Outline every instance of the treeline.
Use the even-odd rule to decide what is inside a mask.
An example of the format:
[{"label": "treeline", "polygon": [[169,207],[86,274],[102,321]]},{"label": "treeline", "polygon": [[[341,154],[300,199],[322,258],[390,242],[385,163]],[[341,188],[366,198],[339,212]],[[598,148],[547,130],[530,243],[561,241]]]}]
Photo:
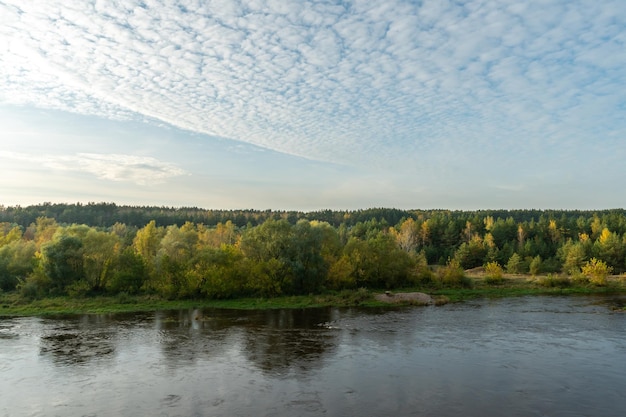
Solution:
[{"label": "treeline", "polygon": [[336,227],[343,223],[349,226],[372,219],[383,220],[391,224],[397,223],[401,219],[412,214],[406,210],[377,208],[363,210],[343,211],[324,210],[309,212],[265,210],[212,210],[189,207],[121,206],[114,203],[62,204],[45,203],[26,207],[16,206],[0,206],[0,222],[14,223],[26,228],[40,217],[52,218],[61,224],[84,224],[95,227],[110,227],[118,222],[129,226],[142,227],[153,220],[160,226],[176,225],[180,227],[187,222],[212,226],[229,221],[238,227],[256,226],[268,220],[287,220],[291,225],[302,219],[324,221]]},{"label": "treeline", "polygon": [[[431,211],[384,209],[354,211],[286,212],[262,211],[212,211],[197,209],[135,208],[111,204],[63,205],[44,204],[39,206],[2,208],[0,228],[0,291],[18,291],[29,297],[66,294],[73,295],[132,293],[152,293],[171,298],[260,296],[269,297],[284,294],[305,294],[353,288],[392,288],[428,285],[464,284],[462,270],[488,264],[501,266],[511,273],[560,273],[578,275],[591,262],[602,262],[616,274],[626,271],[626,216],[623,210],[591,211],[481,211],[471,212],[436,210]],[[140,224],[114,221],[132,213],[142,218],[150,213],[163,215]],[[434,273],[429,265],[447,265]],[[29,223],[25,223],[30,216],[42,214]],[[243,216],[238,222],[230,219]]]},{"label": "treeline", "polygon": [[40,217],[54,218],[59,224],[84,224],[95,227],[110,227],[119,222],[129,226],[142,227],[153,220],[160,226],[176,225],[180,227],[187,222],[212,226],[230,221],[237,227],[256,226],[270,219],[277,220],[286,220],[293,225],[300,219],[324,221],[335,227],[344,224],[349,227],[368,221],[375,220],[394,226],[403,219],[423,220],[439,216],[455,219],[463,223],[468,220],[474,222],[488,216],[505,219],[512,218],[516,223],[538,221],[542,218],[557,219],[564,224],[575,222],[581,217],[587,219],[594,216],[605,218],[611,224],[617,219],[626,215],[626,210],[619,209],[595,211],[563,210],[495,210],[465,211],[433,210],[405,210],[389,208],[374,208],[359,210],[322,210],[309,212],[265,210],[213,210],[190,207],[121,206],[114,203],[62,204],[46,203],[24,207],[0,205],[0,222],[14,223],[26,228]]}]

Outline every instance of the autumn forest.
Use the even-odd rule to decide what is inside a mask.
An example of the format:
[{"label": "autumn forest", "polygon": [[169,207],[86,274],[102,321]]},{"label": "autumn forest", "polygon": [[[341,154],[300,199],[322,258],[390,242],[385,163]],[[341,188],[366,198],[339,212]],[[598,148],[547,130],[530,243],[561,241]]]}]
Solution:
[{"label": "autumn forest", "polygon": [[494,210],[472,211],[375,209],[366,210],[302,212],[120,206],[110,203],[70,204],[44,204],[26,207],[0,207],[0,292],[17,292],[29,299],[57,295],[84,296],[103,294],[153,294],[169,298],[202,298],[271,297],[280,295],[313,294],[326,291],[362,288],[390,289],[438,285],[464,285],[464,281],[450,279],[450,271],[460,271],[483,266],[495,267],[512,274],[557,274],[569,277],[589,276],[590,266],[601,267],[607,273],[619,274],[626,271],[626,214],[624,210],[579,211],[539,210]]}]

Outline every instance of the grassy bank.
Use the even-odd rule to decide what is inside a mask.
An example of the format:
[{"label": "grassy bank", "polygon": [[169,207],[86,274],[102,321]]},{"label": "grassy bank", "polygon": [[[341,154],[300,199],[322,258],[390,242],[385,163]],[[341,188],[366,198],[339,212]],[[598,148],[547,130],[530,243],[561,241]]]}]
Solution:
[{"label": "grassy bank", "polygon": [[36,300],[25,300],[17,294],[0,294],[0,316],[36,316],[66,314],[101,314],[196,308],[253,309],[304,308],[331,306],[368,306],[383,305],[374,300],[372,293],[368,291],[344,291],[340,293],[302,296],[289,296],[270,298],[249,298],[222,300],[168,300],[153,296],[140,295],[136,296],[104,296],[80,298],[62,297],[47,298]]},{"label": "grassy bank", "polygon": [[[0,316],[37,316],[63,314],[82,314],[89,313],[96,314],[197,308],[254,309],[305,308],[332,306],[337,307],[363,306],[368,307],[384,306],[389,305],[375,300],[373,295],[383,291],[359,289],[318,295],[298,296],[288,296],[272,298],[249,298],[226,300],[168,300],[153,296],[142,295],[132,296],[128,295],[88,297],[83,298],[57,297],[34,300],[28,300],[15,293],[0,293]],[[417,291],[429,293],[435,297],[438,304],[482,298],[496,298],[543,295],[565,295],[626,294],[626,280],[622,277],[613,277],[606,286],[600,287],[588,285],[547,286],[541,282],[543,277],[532,278],[525,276],[509,276],[497,284],[486,282],[481,275],[471,276],[472,286],[465,288],[440,288],[436,286],[404,289],[394,292],[408,292]]]}]

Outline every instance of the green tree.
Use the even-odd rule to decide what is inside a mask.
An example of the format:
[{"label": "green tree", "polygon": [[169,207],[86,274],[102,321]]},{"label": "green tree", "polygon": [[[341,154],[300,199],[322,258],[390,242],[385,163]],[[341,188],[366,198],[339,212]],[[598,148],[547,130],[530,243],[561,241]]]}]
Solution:
[{"label": "green tree", "polygon": [[402,286],[411,283],[414,278],[414,263],[411,256],[397,246],[393,237],[383,233],[380,233],[374,237],[366,240],[351,238],[344,249],[344,254],[348,256],[349,262],[353,267],[355,282],[358,287],[391,288]]},{"label": "green tree", "polygon": [[604,261],[615,270],[619,272],[623,271],[626,252],[625,248],[619,235],[610,231],[609,229],[604,228],[595,242],[594,242],[592,251],[596,258],[598,258]]},{"label": "green tree", "polygon": [[523,272],[523,263],[522,259],[520,255],[516,253],[513,253],[509,259],[506,266],[507,272],[511,274],[519,274]]},{"label": "green tree", "polygon": [[[253,272],[247,269],[247,265],[242,266],[243,256],[239,248],[233,245],[222,244],[220,248],[207,247],[200,250],[193,261],[187,277],[189,295],[201,294],[210,298],[229,298],[245,295],[256,291],[257,287],[252,290],[247,286],[252,278]],[[259,288],[258,294],[263,291]]]},{"label": "green tree", "polygon": [[135,252],[133,248],[127,246],[120,254],[117,261],[115,270],[110,280],[107,281],[107,289],[111,292],[116,293],[125,292],[129,294],[135,294],[139,293],[145,283],[148,279],[148,270],[143,257]]},{"label": "green tree", "polygon": [[65,293],[68,286],[84,278],[82,243],[79,238],[61,233],[55,237],[53,241],[46,244],[42,247],[44,273],[50,278],[52,290],[57,293]]},{"label": "green tree", "polygon": [[538,255],[531,259],[529,266],[529,268],[531,275],[536,276],[541,271],[542,261],[541,257]]},{"label": "green tree", "polygon": [[36,246],[34,242],[21,240],[13,240],[0,248],[0,290],[9,291],[15,290],[19,282],[24,280],[33,270],[35,261]]},{"label": "green tree", "polygon": [[483,265],[488,254],[489,248],[480,236],[476,235],[467,243],[465,242],[461,244],[454,257],[463,269],[469,269]]},{"label": "green tree", "polygon": [[145,226],[137,231],[135,238],[133,240],[133,247],[136,253],[141,256],[147,269],[149,278],[145,285],[148,289],[153,290],[157,285],[156,269],[157,257],[157,253],[159,249],[161,240],[165,233],[164,228],[156,226],[156,222],[152,220]]},{"label": "green tree", "polygon": [[581,242],[574,242],[570,239],[562,246],[561,246],[557,252],[557,254],[563,264],[562,269],[571,275],[577,274],[589,255],[586,252],[584,244]]},{"label": "green tree", "polygon": [[316,293],[320,291],[326,278],[328,271],[328,265],[322,253],[324,238],[324,228],[317,226],[311,226],[308,220],[301,220],[293,227],[289,247],[287,262],[292,271],[293,292],[300,294]]},{"label": "green tree", "polygon": [[114,272],[114,267],[117,260],[120,241],[118,236],[112,233],[98,231],[95,229],[89,229],[82,241],[83,245],[83,257],[85,278],[89,286],[91,291],[103,291]]}]

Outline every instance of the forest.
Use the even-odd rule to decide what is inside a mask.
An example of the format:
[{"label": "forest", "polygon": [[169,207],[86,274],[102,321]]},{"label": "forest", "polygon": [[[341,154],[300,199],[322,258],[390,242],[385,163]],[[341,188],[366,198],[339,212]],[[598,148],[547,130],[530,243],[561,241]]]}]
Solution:
[{"label": "forest", "polygon": [[557,274],[574,279],[593,279],[594,272],[621,274],[626,270],[626,214],[623,209],[594,211],[552,210],[489,210],[473,211],[374,209],[363,210],[303,212],[119,206],[112,203],[66,204],[44,204],[26,207],[0,207],[0,292],[17,292],[28,298],[62,295],[81,296],[104,294],[153,294],[171,299],[198,298],[274,297],[280,295],[316,294],[326,291],[363,288],[380,289],[409,288],[437,285],[467,285],[462,271],[481,266],[514,274]]}]

